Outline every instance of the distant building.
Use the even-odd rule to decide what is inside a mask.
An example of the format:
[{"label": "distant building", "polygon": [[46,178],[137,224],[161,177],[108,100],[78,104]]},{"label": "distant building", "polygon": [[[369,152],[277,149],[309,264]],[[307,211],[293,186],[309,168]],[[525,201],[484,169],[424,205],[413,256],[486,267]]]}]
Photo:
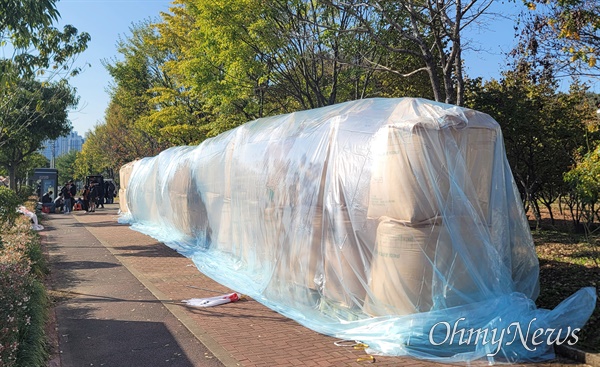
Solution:
[{"label": "distant building", "polygon": [[40,152],[51,162],[51,167],[53,167],[54,160],[62,155],[69,153],[71,151],[81,151],[84,142],[84,138],[80,136],[77,132],[72,131],[70,134],[64,137],[61,137],[55,140],[47,140],[43,143],[44,147]]}]

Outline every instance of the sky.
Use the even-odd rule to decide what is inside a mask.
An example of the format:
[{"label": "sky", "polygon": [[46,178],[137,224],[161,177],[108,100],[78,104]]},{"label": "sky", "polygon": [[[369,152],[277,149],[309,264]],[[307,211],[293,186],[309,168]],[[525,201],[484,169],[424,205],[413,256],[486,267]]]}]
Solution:
[{"label": "sky", "polygon": [[[112,80],[102,64],[102,60],[110,60],[119,57],[116,46],[119,37],[124,38],[130,35],[130,25],[151,18],[158,18],[161,11],[168,12],[172,0],[61,0],[56,4],[61,16],[59,25],[70,24],[74,26],[80,31],[88,32],[92,37],[87,50],[78,57],[77,65],[91,64],[81,74],[71,79],[71,83],[77,90],[80,100],[77,109],[70,112],[69,117],[73,126],[73,130],[83,136],[98,124],[103,122],[104,114],[109,102],[108,88]],[[467,76],[480,76],[487,80],[494,78],[499,79],[500,71],[505,68],[505,53],[511,49],[515,41],[513,26],[518,4],[511,2],[500,4],[493,10],[506,16],[490,16],[482,20],[480,24],[473,25],[463,38],[469,41],[463,54],[465,61]]]},{"label": "sky", "polygon": [[70,112],[69,117],[73,126],[73,130],[82,136],[104,120],[104,114],[109,102],[109,96],[107,91],[112,79],[102,64],[102,60],[110,60],[119,56],[116,47],[119,37],[124,38],[130,35],[130,28],[132,24],[151,18],[159,17],[160,12],[168,12],[171,0],[59,0],[56,5],[61,16],[58,26],[72,25],[80,31],[89,33],[91,37],[87,50],[78,56],[77,65],[81,66],[90,64],[83,72],[70,80],[70,84],[77,89],[80,100],[77,109]]}]

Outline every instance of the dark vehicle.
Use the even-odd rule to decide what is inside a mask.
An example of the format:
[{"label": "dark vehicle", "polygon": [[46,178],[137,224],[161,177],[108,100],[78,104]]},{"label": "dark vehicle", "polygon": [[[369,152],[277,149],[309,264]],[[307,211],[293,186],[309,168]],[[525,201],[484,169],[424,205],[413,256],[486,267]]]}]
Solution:
[{"label": "dark vehicle", "polygon": [[97,183],[101,185],[99,186],[104,186],[104,179],[102,175],[89,175],[91,176],[86,176],[86,180],[85,185],[89,186],[92,183]]}]

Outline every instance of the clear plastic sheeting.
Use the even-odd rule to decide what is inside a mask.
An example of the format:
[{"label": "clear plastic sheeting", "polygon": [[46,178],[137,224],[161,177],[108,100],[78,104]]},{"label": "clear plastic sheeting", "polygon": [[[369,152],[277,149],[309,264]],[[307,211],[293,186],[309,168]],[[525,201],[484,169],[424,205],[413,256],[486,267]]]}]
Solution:
[{"label": "clear plastic sheeting", "polygon": [[[552,344],[560,343],[584,325],[595,306],[596,292],[585,287],[552,311],[537,309],[532,300],[538,296],[538,262],[525,214],[506,158],[500,127],[488,114],[422,99],[369,99],[256,120],[194,146],[175,147],[123,167],[122,194],[121,221],[131,223],[134,229],[157,238],[192,259],[201,272],[318,332],[344,339],[359,340],[369,345],[369,353],[412,356],[447,362],[460,362],[486,358],[491,362],[537,361],[554,357]],[[544,337],[532,333],[540,328]]]}]

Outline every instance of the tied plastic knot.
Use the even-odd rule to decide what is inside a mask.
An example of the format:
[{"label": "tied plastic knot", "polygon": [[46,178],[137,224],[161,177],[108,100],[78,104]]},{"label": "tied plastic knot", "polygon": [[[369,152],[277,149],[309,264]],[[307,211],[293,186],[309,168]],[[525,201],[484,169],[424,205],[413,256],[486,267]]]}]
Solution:
[{"label": "tied plastic knot", "polygon": [[345,339],[347,340],[342,340],[334,342],[334,345],[342,347],[354,347],[360,344],[363,344],[359,341],[355,340],[351,340]]},{"label": "tied plastic knot", "polygon": [[357,358],[357,362],[366,362],[375,363],[376,361],[374,356],[372,355],[365,355],[367,356]]},{"label": "tied plastic knot", "polygon": [[361,342],[359,342],[353,346],[354,349],[359,350],[364,350],[368,348],[368,345]]},{"label": "tied plastic knot", "polygon": [[[344,347],[351,347],[356,350],[366,350],[369,346],[366,344],[359,341],[353,340],[342,340],[334,342],[334,345]],[[366,362],[375,363],[375,357],[371,355],[367,355],[362,357],[357,358],[356,362]]]}]

